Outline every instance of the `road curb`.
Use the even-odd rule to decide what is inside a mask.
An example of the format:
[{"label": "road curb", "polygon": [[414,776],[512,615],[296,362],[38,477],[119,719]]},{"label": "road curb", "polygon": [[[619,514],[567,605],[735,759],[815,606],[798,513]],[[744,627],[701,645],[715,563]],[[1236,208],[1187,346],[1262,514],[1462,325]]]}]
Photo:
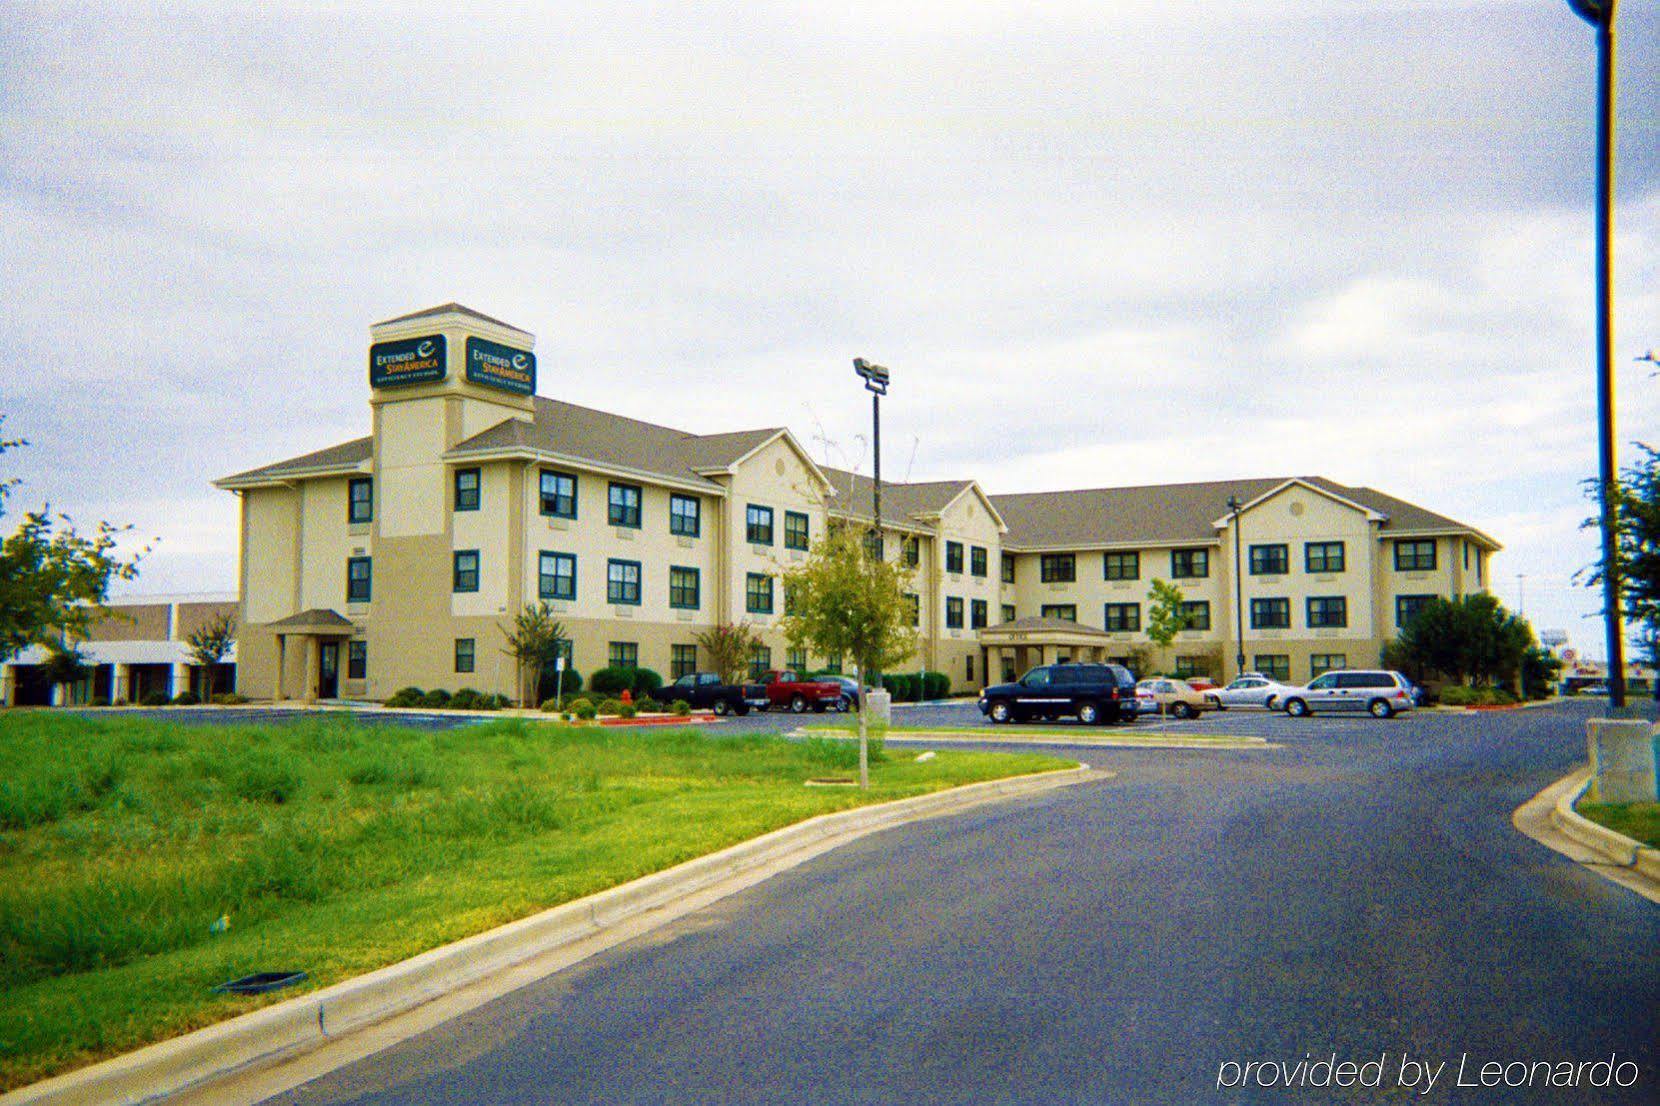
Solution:
[{"label": "road curb", "polygon": [[1660,851],[1594,822],[1579,814],[1575,808],[1591,784],[1589,769],[1575,774],[1576,784],[1559,796],[1551,811],[1551,820],[1564,835],[1606,857],[1609,863],[1633,870],[1660,883]]},{"label": "road curb", "polygon": [[[939,730],[888,732],[880,736],[887,742],[913,742],[941,744],[1052,747],[1076,749],[1088,748],[1166,750],[1214,750],[1269,749],[1280,748],[1278,744],[1260,736],[1230,735],[1209,738],[1197,735],[1166,734],[1116,735],[1080,733],[1078,737],[1057,734],[998,731],[984,737],[969,731],[942,729]],[[800,727],[786,733],[787,737],[829,737],[849,739],[857,735],[849,732]]]},{"label": "road curb", "polygon": [[107,1060],[0,1095],[0,1106],[67,1106],[92,1102],[134,1104],[152,1102],[315,1049],[560,948],[594,936],[744,873],[820,852],[828,839],[840,844],[874,832],[1008,798],[1033,794],[1111,776],[1082,764],[1072,768],[984,782],[811,818],[627,883],[429,951],[387,967]]},{"label": "road curb", "polygon": [[1595,873],[1654,902],[1660,904],[1660,856],[1657,851],[1585,819],[1572,808],[1590,784],[1590,769],[1584,766],[1547,786],[1513,812],[1512,823],[1521,833]]}]

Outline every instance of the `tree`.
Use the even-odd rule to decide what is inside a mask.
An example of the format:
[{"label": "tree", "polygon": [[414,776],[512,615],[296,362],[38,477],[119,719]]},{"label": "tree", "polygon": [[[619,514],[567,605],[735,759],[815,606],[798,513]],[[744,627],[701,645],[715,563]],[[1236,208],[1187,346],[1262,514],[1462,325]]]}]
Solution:
[{"label": "tree", "polygon": [[749,623],[741,622],[736,624],[719,624],[696,636],[695,642],[709,670],[718,674],[722,684],[741,683],[753,648],[760,643],[760,637]]},{"label": "tree", "polygon": [[190,660],[201,670],[202,676],[201,700],[205,703],[212,698],[213,670],[224,658],[235,643],[237,631],[237,619],[232,612],[222,612],[186,636]]},{"label": "tree", "polygon": [[[783,579],[786,601],[782,628],[791,646],[825,655],[849,655],[857,665],[862,685],[869,674],[895,666],[916,653],[917,639],[905,597],[912,574],[899,562],[887,562],[873,555],[862,534],[854,527],[833,528],[813,546],[806,560],[787,571]],[[868,789],[867,696],[861,694],[859,716],[859,784]]]},{"label": "tree", "polygon": [[62,702],[67,705],[70,698],[69,687],[87,677],[92,670],[76,646],[57,641],[47,643],[47,653],[41,665],[41,674],[51,684],[63,689]]},{"label": "tree", "polygon": [[1431,599],[1402,630],[1389,655],[1417,668],[1432,670],[1460,683],[1470,680],[1483,684],[1517,674],[1527,649],[1536,643],[1528,621],[1507,611],[1492,594],[1481,592],[1454,599]]},{"label": "tree", "polygon": [[[1639,441],[1643,458],[1626,468],[1613,491],[1618,513],[1615,552],[1615,561],[1621,584],[1624,614],[1633,633],[1648,654],[1648,663],[1660,665],[1660,452]],[[1601,588],[1603,577],[1600,563],[1580,574],[1590,586]],[[1588,483],[1589,496],[1595,500],[1601,498],[1595,480]],[[1585,521],[1586,528],[1600,528],[1600,516]]]},{"label": "tree", "polygon": [[[112,583],[136,578],[138,562],[149,548],[127,558],[117,552],[118,535],[132,529],[101,522],[90,536],[76,530],[71,519],[47,506],[25,514],[17,530],[0,541],[0,659],[11,657],[30,644],[45,644],[68,637],[83,637],[91,624],[107,614],[103,606]],[[12,478],[0,481],[0,518],[6,514],[6,501],[21,481]],[[0,454],[28,445],[25,440],[0,440]]]},{"label": "tree", "polygon": [[554,618],[549,602],[543,601],[536,604],[526,604],[516,615],[511,629],[497,624],[506,642],[504,653],[517,661],[517,695],[521,706],[536,706],[531,700],[538,692],[541,673],[558,659],[567,646],[568,638],[562,623]]},{"label": "tree", "polygon": [[1182,609],[1187,597],[1179,587],[1161,579],[1153,578],[1148,596],[1150,600],[1146,632],[1149,639],[1162,648],[1167,648],[1181,631],[1187,628],[1188,620]]}]

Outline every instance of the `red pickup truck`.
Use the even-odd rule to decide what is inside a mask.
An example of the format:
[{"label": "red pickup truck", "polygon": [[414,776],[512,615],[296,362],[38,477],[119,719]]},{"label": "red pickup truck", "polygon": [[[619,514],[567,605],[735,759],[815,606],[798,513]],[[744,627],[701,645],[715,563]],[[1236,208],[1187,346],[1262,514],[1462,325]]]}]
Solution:
[{"label": "red pickup truck", "polygon": [[758,682],[746,684],[744,688],[744,698],[748,706],[755,709],[787,708],[794,713],[803,713],[810,709],[820,713],[839,705],[843,695],[843,688],[839,684],[827,681],[803,680],[794,671],[767,671]]}]

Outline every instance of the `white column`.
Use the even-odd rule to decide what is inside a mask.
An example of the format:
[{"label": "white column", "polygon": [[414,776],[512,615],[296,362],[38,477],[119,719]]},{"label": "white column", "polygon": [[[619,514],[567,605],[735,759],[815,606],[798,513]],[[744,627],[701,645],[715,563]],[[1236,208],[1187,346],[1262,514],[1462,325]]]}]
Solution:
[{"label": "white column", "polygon": [[0,705],[7,706],[14,706],[16,682],[15,666],[8,664],[0,665]]},{"label": "white column", "polygon": [[174,697],[190,689],[190,669],[187,664],[175,663],[170,666],[170,688],[169,693],[170,697]]},{"label": "white column", "polygon": [[111,702],[130,699],[131,666],[129,664],[117,663],[113,666],[113,671],[111,691]]}]

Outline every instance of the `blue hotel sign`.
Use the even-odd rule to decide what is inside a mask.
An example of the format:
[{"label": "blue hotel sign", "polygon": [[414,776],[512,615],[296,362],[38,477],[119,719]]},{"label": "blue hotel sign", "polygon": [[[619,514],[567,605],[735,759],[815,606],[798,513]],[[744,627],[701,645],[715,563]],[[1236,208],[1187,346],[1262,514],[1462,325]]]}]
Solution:
[{"label": "blue hotel sign", "polygon": [[375,344],[370,347],[369,363],[370,385],[375,388],[394,387],[442,381],[447,375],[447,357],[446,338],[440,334]]},{"label": "blue hotel sign", "polygon": [[524,395],[533,395],[536,388],[536,361],[534,353],[516,349],[476,337],[469,337],[466,342],[465,378],[472,383]]}]

